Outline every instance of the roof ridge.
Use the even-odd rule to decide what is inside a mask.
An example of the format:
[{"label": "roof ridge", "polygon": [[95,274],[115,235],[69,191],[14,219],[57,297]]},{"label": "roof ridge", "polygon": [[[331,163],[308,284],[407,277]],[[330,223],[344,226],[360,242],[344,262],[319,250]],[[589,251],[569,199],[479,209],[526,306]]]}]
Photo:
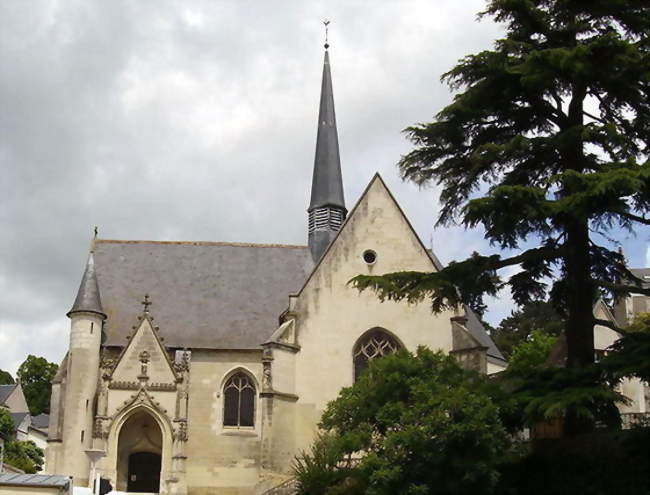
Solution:
[{"label": "roof ridge", "polygon": [[95,239],[96,244],[112,243],[129,244],[146,244],[169,245],[184,245],[207,246],[219,246],[242,247],[275,248],[304,249],[309,247],[305,245],[263,243],[230,242],[220,241],[167,241],[145,240],[129,240],[107,239]]}]

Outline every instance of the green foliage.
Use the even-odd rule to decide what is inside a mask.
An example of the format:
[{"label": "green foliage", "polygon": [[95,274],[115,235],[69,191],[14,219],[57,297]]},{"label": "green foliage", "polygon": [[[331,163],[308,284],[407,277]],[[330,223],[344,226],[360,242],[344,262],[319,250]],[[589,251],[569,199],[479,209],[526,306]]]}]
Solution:
[{"label": "green foliage", "polygon": [[[485,308],[483,298],[508,286],[518,306],[549,297],[554,309],[564,318],[567,347],[567,366],[577,368],[593,364],[593,302],[601,295],[611,299],[633,292],[650,294],[639,282],[620,284],[619,280],[634,280],[621,253],[595,242],[606,238],[614,226],[634,231],[635,225],[650,225],[650,85],[650,4],[645,0],[489,0],[485,13],[505,25],[505,34],[491,49],[467,56],[442,77],[457,93],[452,103],[440,111],[430,123],[418,124],[405,130],[415,147],[398,162],[402,177],[420,184],[435,182],[441,187],[439,225],[460,224],[470,229],[482,225],[489,241],[500,249],[517,250],[514,256],[472,254],[468,259],[452,263],[437,273],[400,272],[378,276],[356,276],[351,283],[361,290],[372,289],[383,299],[418,301],[430,297],[435,312],[464,303],[480,312]],[[569,410],[571,433],[584,430]],[[521,270],[506,278],[499,270],[515,266]]]},{"label": "green foliage", "polygon": [[513,388],[513,398],[522,408],[524,424],[531,425],[539,421],[562,417],[566,410],[570,409],[587,424],[594,425],[600,423],[610,428],[620,428],[620,417],[616,404],[629,404],[629,399],[614,389],[613,383],[603,374],[601,366],[595,364],[588,367],[578,368],[543,368],[534,370],[518,380]]},{"label": "green foliage", "polygon": [[14,434],[15,430],[15,425],[13,419],[10,414],[8,410],[3,407],[0,407],[0,437],[6,440],[12,438]]},{"label": "green foliage", "polygon": [[0,436],[5,440],[4,453],[4,461],[14,467],[21,469],[27,473],[37,473],[42,468],[44,460],[44,452],[32,441],[17,441],[15,438],[15,424],[8,410],[4,408],[0,407]]},{"label": "green foliage", "polygon": [[[371,361],[369,369],[353,386],[342,390],[338,398],[329,404],[322,418],[321,427],[329,436],[329,462],[318,464],[318,469],[327,473],[317,475],[322,479],[335,479],[339,464],[352,457],[358,457],[358,466],[343,479],[338,478],[338,488],[344,483],[366,488],[362,493],[373,495],[387,494],[490,493],[498,478],[497,465],[504,451],[508,450],[508,438],[499,416],[500,410],[489,395],[493,387],[485,377],[460,368],[453,358],[421,348],[414,355],[404,352]],[[329,491],[308,491],[304,485],[300,493],[315,495]],[[316,465],[316,450],[311,465]]]},{"label": "green foliage", "polygon": [[510,358],[507,369],[508,373],[519,375],[526,375],[542,367],[547,359],[557,340],[556,336],[547,334],[539,330],[534,330],[526,340],[515,347]]},{"label": "green foliage", "polygon": [[48,362],[45,358],[29,355],[26,359],[20,366],[18,370],[17,375],[21,382],[24,394],[29,407],[30,413],[35,416],[42,413],[49,413],[51,389],[51,382],[56,374],[58,369],[58,364]]},{"label": "green foliage", "polygon": [[347,495],[364,494],[365,482],[354,467],[349,450],[340,436],[332,432],[320,432],[314,442],[309,453],[304,452],[296,457],[293,468],[295,477],[299,485],[301,494],[321,494],[334,495],[338,493]]},{"label": "green foliage", "polygon": [[499,349],[508,360],[511,356],[515,348],[520,344],[527,341],[535,331],[551,336],[557,336],[561,334],[564,326],[564,322],[549,302],[541,301],[535,301],[524,306],[518,310],[513,310],[510,316],[503,319],[498,326],[489,333]]},{"label": "green foliage", "polygon": [[650,313],[638,313],[634,318],[632,322],[626,327],[625,332],[629,334],[630,333],[646,333],[650,334]]},{"label": "green foliage", "polygon": [[5,454],[4,458],[5,462],[30,474],[36,473],[42,469],[44,458],[44,452],[32,441],[11,441],[5,444]]},{"label": "green foliage", "polygon": [[10,384],[14,384],[14,380],[10,373],[6,371],[0,369],[0,385]]}]

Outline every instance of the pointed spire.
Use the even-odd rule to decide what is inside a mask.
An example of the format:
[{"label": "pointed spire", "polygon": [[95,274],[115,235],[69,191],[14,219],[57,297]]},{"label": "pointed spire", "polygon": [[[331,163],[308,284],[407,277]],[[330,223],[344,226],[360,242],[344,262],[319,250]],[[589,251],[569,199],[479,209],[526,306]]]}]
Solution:
[{"label": "pointed spire", "polygon": [[[345,206],[340,161],[338,139],[328,49],[329,45],[326,39],[319,114],[317,140],[312,182],[311,199],[308,210],[309,214],[309,244],[314,260],[319,259],[340,227],[347,213]],[[326,21],[326,28],[330,21]]]},{"label": "pointed spire", "polygon": [[91,249],[88,259],[78,292],[72,308],[67,314],[68,317],[77,312],[86,312],[97,313],[105,319],[106,315],[102,308],[99,288],[96,276],[93,251]]}]

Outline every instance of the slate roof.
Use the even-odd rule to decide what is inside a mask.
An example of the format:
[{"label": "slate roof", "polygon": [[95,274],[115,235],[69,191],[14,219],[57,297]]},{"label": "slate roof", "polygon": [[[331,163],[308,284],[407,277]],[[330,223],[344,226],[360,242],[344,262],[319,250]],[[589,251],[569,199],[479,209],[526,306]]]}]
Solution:
[{"label": "slate roof", "polygon": [[491,338],[473,310],[468,307],[465,307],[467,318],[466,327],[473,336],[482,344],[488,348],[486,352],[488,356],[504,361],[506,361],[504,357]]},{"label": "slate roof", "polygon": [[15,428],[18,429],[21,424],[24,420],[29,414],[28,412],[18,412],[14,413],[10,413],[11,416],[13,420]]},{"label": "slate roof", "polygon": [[47,430],[49,427],[49,414],[42,413],[38,415],[31,418],[31,426],[41,430]]},{"label": "slate roof", "polygon": [[[307,246],[226,243],[216,242],[179,242],[96,240],[94,252],[96,274],[102,297],[102,307],[108,317],[104,330],[107,336],[106,345],[123,346],[142,312],[141,300],[148,293],[153,303],[150,309],[166,346],[181,348],[232,349],[259,349],[277,328],[279,315],[288,307],[288,295],[299,291],[315,265]],[[505,359],[471,309],[466,308],[468,319],[466,327],[477,340],[487,347],[488,356],[501,360]],[[440,268],[441,262],[430,252],[435,265]]]},{"label": "slate roof", "polygon": [[103,317],[105,317],[102,307],[100,293],[96,277],[93,252],[89,256],[76,298],[71,309],[67,314],[69,316],[76,312],[89,312],[96,313]]},{"label": "slate roof", "polygon": [[326,49],[324,56],[324,60],[318,123],[317,139],[312,181],[311,196],[309,210],[324,206],[337,206],[345,209],[344,195],[340,161],[338,138],[330,67],[329,54]]},{"label": "slate roof", "polygon": [[217,349],[256,349],[269,338],[279,324],[278,317],[288,307],[288,294],[298,291],[314,265],[307,246],[222,243],[210,242],[171,242],[96,240],[94,252],[96,273],[102,297],[102,307],[108,317],[105,327],[107,345],[123,346],[142,312],[141,301],[147,292],[153,303],[150,310],[160,328],[160,334],[166,346]]},{"label": "slate roof", "polygon": [[643,287],[648,289],[650,286],[650,268],[630,268],[630,272],[635,276],[643,280],[644,280]]},{"label": "slate roof", "polygon": [[4,385],[0,385],[0,405],[4,405],[5,402],[9,397],[14,390],[16,388],[17,384],[6,384]]},{"label": "slate roof", "polygon": [[29,474],[22,474],[0,473],[0,486],[19,486],[32,487],[36,486],[47,487],[54,487],[69,488],[71,481],[70,477],[55,475]]}]

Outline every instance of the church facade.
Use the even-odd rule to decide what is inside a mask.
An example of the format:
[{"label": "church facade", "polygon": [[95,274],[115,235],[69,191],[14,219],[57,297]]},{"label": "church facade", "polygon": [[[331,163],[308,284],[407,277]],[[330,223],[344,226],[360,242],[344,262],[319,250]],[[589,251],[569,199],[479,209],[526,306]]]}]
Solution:
[{"label": "church facade", "polygon": [[293,457],[310,446],[326,403],[335,398],[342,387],[351,385],[370,360],[405,347],[411,351],[422,345],[455,355],[465,365],[487,373],[505,369],[505,360],[470,309],[432,315],[429,303],[381,302],[371,292],[360,293],[347,284],[357,274],[378,274],[403,270],[430,271],[441,269],[435,255],[425,248],[381,177],[376,175],[349,213],[344,200],[328,51],[325,56],[306,246],[215,242],[175,242],[95,240],[69,317],[71,321],[69,350],[53,383],[46,469],[51,473],[72,475],[76,486],[87,486],[99,475],[120,491],[174,494],[260,494],[290,478]]}]

